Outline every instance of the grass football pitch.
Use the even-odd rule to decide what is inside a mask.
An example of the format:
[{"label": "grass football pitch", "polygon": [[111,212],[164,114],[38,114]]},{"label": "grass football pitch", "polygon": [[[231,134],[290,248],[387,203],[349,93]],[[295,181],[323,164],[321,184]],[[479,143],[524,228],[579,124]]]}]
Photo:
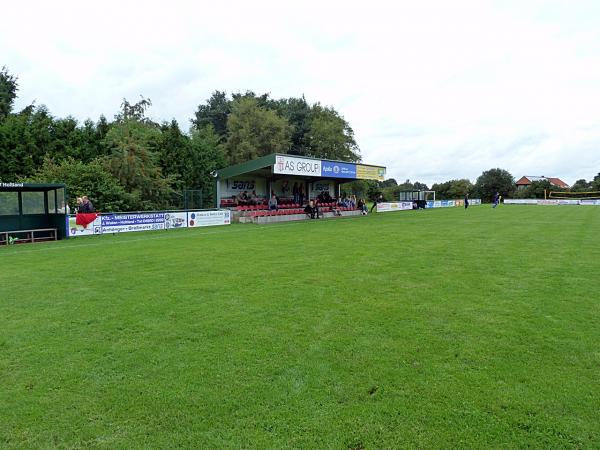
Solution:
[{"label": "grass football pitch", "polygon": [[100,448],[104,449],[229,448],[369,449],[384,448],[600,448],[600,207],[502,206],[496,209],[486,206],[388,213],[362,217],[259,226],[249,225],[90,237],[51,243],[0,248],[0,448]]}]

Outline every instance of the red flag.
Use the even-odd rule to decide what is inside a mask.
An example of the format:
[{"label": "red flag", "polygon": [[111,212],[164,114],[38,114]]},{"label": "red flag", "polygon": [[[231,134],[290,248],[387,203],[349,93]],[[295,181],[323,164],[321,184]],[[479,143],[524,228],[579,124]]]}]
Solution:
[{"label": "red flag", "polygon": [[98,215],[97,213],[77,213],[76,216],[76,224],[84,227],[85,228],[96,219]]}]

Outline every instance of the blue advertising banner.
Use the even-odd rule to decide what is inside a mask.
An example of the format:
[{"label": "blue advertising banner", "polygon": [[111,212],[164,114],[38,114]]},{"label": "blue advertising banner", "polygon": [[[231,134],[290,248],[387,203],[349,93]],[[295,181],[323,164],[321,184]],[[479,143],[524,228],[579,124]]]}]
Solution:
[{"label": "blue advertising banner", "polygon": [[347,178],[356,179],[356,164],[346,163],[327,161],[321,161],[321,177],[343,178]]},{"label": "blue advertising banner", "polygon": [[165,213],[118,214],[101,215],[101,233],[112,233],[138,231],[156,230],[165,229]]},{"label": "blue advertising banner", "polygon": [[67,216],[66,225],[69,232],[69,237],[96,235],[107,233],[114,233],[172,229],[224,225],[229,225],[231,221],[231,211],[220,210],[204,210],[182,211],[137,213],[116,213],[97,216],[93,222],[86,225],[78,225],[75,215]]}]

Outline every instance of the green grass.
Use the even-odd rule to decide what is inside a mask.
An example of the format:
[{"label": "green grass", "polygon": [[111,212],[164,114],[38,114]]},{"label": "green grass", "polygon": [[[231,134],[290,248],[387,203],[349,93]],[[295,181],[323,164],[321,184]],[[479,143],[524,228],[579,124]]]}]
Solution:
[{"label": "green grass", "polygon": [[354,218],[261,226],[249,225],[73,239],[56,243],[0,248],[0,448],[38,448],[302,448],[368,449],[377,448],[600,448],[600,207],[481,207],[390,213]]}]

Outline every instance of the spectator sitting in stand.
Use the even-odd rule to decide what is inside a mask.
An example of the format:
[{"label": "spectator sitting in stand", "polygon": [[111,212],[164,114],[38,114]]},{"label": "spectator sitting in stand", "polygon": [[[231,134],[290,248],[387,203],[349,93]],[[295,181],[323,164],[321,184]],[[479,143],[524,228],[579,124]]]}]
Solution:
[{"label": "spectator sitting in stand", "polygon": [[306,207],[305,206],[304,211],[311,219],[320,218],[320,212],[318,207],[314,202],[313,200],[310,200]]},{"label": "spectator sitting in stand", "polygon": [[236,198],[236,204],[242,206],[244,206],[248,204],[248,200],[247,191],[242,191],[244,192],[239,193]]},{"label": "spectator sitting in stand", "polygon": [[350,200],[350,207],[354,209],[357,207],[357,199],[356,195],[352,195],[349,200]]},{"label": "spectator sitting in stand", "polygon": [[256,205],[260,203],[260,201],[256,193],[256,191],[252,191],[252,192],[249,199],[249,204],[252,205]]},{"label": "spectator sitting in stand", "polygon": [[277,197],[273,194],[271,198],[268,203],[268,206],[269,210],[278,210],[278,206]]}]

